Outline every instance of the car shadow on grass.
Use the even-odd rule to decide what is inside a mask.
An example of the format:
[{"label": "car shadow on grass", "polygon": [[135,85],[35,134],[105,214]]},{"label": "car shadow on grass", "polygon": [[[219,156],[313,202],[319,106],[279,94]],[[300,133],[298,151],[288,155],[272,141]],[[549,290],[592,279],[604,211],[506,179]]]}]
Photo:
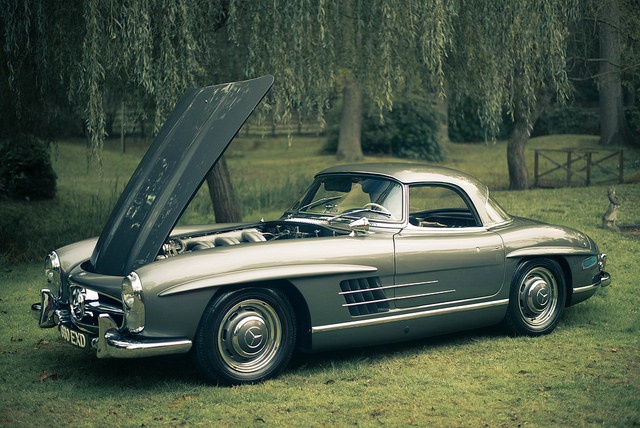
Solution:
[{"label": "car shadow on grass", "polygon": [[[90,388],[95,385],[101,385],[103,392],[109,389],[151,390],[157,389],[159,385],[215,385],[207,382],[199,372],[190,354],[134,359],[97,359],[92,352],[80,352],[76,349],[68,347],[61,342],[52,346],[58,349],[41,350],[43,359],[50,358],[52,353],[56,354],[53,360],[49,360],[43,373],[48,375],[50,380],[72,383],[79,388]],[[503,327],[496,326],[474,330],[390,344],[329,351],[311,354],[299,352],[295,353],[291,361],[282,374],[286,374],[309,376],[324,371],[327,367],[340,368],[359,364],[363,361],[373,360],[378,361],[388,359],[408,357],[424,352],[427,348],[431,351],[445,350],[458,346],[462,347],[480,342],[508,337]]]},{"label": "car shadow on grass", "polygon": [[345,366],[365,360],[380,361],[386,359],[409,357],[429,350],[433,351],[444,350],[459,346],[462,347],[484,341],[507,339],[509,335],[501,324],[495,326],[487,327],[455,333],[387,344],[327,351],[312,354],[300,353],[295,354],[285,373],[300,373],[306,371],[310,372],[320,371],[329,366],[336,367],[344,365]]}]

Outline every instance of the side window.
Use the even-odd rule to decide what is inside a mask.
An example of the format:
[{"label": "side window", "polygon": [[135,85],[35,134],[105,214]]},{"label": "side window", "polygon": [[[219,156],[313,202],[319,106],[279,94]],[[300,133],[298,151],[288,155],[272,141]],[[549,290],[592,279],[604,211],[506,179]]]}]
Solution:
[{"label": "side window", "polygon": [[446,228],[469,227],[474,227],[480,225],[473,210],[471,210],[466,201],[456,189],[447,186],[439,185],[418,185],[409,187],[409,199],[410,223],[416,226],[423,227]]}]

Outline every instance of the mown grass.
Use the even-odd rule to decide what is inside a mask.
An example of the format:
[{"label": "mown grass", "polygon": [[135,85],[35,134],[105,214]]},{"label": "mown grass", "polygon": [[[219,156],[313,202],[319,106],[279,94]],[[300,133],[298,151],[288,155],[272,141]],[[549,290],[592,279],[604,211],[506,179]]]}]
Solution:
[{"label": "mown grass", "polygon": [[[203,382],[187,357],[156,358],[141,360],[99,360],[60,341],[56,330],[40,330],[29,314],[29,305],[37,299],[43,280],[39,262],[0,264],[0,426],[66,425],[75,426],[517,426],[631,426],[640,424],[640,257],[640,238],[600,229],[601,215],[607,209],[606,184],[587,188],[539,189],[526,192],[496,191],[496,198],[513,214],[568,225],[587,232],[610,257],[608,268],[615,282],[589,300],[567,310],[555,333],[539,338],[508,337],[500,327],[388,346],[296,356],[284,374],[263,384],[230,388],[216,387]],[[16,236],[29,234],[30,227],[46,235],[51,248],[99,232],[110,208],[145,147],[132,145],[125,156],[108,146],[104,153],[104,174],[87,173],[83,146],[70,142],[58,145],[59,196],[55,202],[4,204],[22,215]],[[315,171],[334,163],[333,157],[317,155],[321,140],[296,138],[291,146],[285,141],[266,139],[242,139],[235,142],[227,157],[242,204],[255,204],[243,212],[247,221],[259,218],[260,210],[277,216],[297,194]],[[448,165],[471,172],[497,190],[507,187],[504,142],[493,145],[447,145]],[[616,186],[623,201],[619,224],[640,224],[640,187],[637,183]],[[188,211],[189,221],[206,221],[210,209],[206,194],[200,194]],[[546,139],[531,144],[557,146],[558,141]],[[556,137],[569,144],[583,137]],[[629,154],[629,174],[633,174],[633,155]],[[78,227],[76,216],[88,223]],[[14,245],[29,245],[22,239]]]}]

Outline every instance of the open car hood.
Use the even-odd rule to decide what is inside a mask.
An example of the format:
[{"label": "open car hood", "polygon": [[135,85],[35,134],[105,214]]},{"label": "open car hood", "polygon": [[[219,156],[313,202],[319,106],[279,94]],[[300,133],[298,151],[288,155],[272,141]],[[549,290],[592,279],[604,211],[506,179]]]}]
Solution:
[{"label": "open car hood", "polygon": [[168,235],[204,180],[207,174],[222,155],[235,135],[268,91],[273,83],[273,76],[265,76],[257,79],[189,90],[182,97],[138,166],[116,204],[98,240],[90,260],[94,272],[106,275],[120,276],[154,260]]}]

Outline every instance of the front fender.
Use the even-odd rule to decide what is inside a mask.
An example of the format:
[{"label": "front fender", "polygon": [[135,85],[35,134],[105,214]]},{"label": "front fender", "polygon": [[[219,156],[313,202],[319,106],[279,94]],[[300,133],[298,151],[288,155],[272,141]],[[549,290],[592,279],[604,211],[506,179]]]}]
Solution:
[{"label": "front fender", "polygon": [[160,293],[159,296],[166,296],[191,291],[208,287],[215,287],[223,285],[229,285],[259,281],[296,278],[315,276],[321,276],[339,274],[364,273],[371,273],[377,271],[377,267],[360,265],[340,264],[297,264],[295,265],[258,268],[242,270],[223,274],[215,274],[169,288]]},{"label": "front fender", "polygon": [[513,224],[501,230],[496,230],[503,238],[506,248],[506,258],[518,258],[534,256],[585,255],[598,253],[597,245],[585,233],[566,227],[541,223],[526,219],[516,218]]},{"label": "front fender", "polygon": [[393,275],[393,241],[387,237],[343,237],[336,237],[288,240],[238,244],[230,246],[216,247],[157,261],[136,270],[142,284],[145,299],[146,319],[145,335],[179,336],[194,337],[201,315],[211,298],[224,286],[300,278],[314,278],[330,276],[369,275],[374,272],[389,276]]}]

